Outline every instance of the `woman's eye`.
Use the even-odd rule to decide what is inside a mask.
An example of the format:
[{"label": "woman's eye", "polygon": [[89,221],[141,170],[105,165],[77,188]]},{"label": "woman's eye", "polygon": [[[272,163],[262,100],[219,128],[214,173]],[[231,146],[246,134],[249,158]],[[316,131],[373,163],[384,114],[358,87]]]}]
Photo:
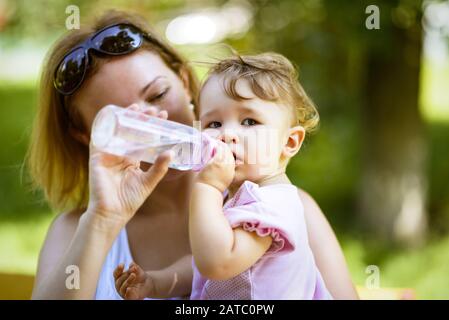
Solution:
[{"label": "woman's eye", "polygon": [[161,99],[168,93],[169,89],[169,88],[164,90],[163,91],[156,95],[149,98],[148,101],[148,102],[152,102],[157,101]]},{"label": "woman's eye", "polygon": [[250,118],[247,118],[243,120],[241,124],[245,126],[252,126],[257,124],[259,123],[255,120]]},{"label": "woman's eye", "polygon": [[217,128],[221,127],[221,123],[217,121],[213,121],[209,123],[206,127],[207,128]]}]

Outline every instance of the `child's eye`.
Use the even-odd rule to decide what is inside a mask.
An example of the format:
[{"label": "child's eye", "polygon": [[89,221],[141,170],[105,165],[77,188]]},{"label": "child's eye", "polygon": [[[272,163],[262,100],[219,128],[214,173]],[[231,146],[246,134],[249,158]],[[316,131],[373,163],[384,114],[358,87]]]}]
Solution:
[{"label": "child's eye", "polygon": [[221,123],[217,121],[213,121],[209,123],[206,127],[207,128],[217,128],[221,127]]},{"label": "child's eye", "polygon": [[255,120],[250,118],[247,118],[243,120],[241,124],[245,126],[252,126],[257,124],[259,123]]}]

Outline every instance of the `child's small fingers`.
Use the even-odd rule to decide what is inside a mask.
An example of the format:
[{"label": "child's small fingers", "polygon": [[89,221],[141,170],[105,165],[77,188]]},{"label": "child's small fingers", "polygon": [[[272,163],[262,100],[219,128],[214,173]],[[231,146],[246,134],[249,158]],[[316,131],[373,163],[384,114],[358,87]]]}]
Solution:
[{"label": "child's small fingers", "polygon": [[123,296],[126,296],[126,292],[127,288],[129,288],[131,284],[130,281],[131,276],[129,277],[125,280],[121,286],[120,290],[120,294]]},{"label": "child's small fingers", "polygon": [[129,268],[129,272],[132,273],[137,273],[137,267],[136,266],[132,266]]},{"label": "child's small fingers", "polygon": [[129,270],[135,272],[139,270],[140,268],[140,266],[134,262],[133,261],[130,265]]},{"label": "child's small fingers", "polygon": [[227,158],[228,154],[228,150],[227,149],[228,147],[225,143],[221,142],[218,146],[214,158],[216,158],[216,161],[223,162],[225,162]]},{"label": "child's small fingers", "polygon": [[126,290],[125,295],[125,299],[128,300],[137,300],[137,294],[133,288],[128,287]]},{"label": "child's small fingers", "polygon": [[230,164],[234,164],[235,162],[234,153],[233,155],[232,151],[228,150],[226,156],[226,163]]},{"label": "child's small fingers", "polygon": [[143,281],[145,278],[145,274],[146,276],[145,272],[140,266],[136,265],[135,272],[136,276],[139,281]]},{"label": "child's small fingers", "polygon": [[137,279],[137,277],[135,273],[131,273],[127,280],[128,284],[134,284],[135,280]]},{"label": "child's small fingers", "polygon": [[221,157],[222,153],[223,153],[223,149],[222,142],[217,140],[218,142],[216,146],[215,151],[214,159]]},{"label": "child's small fingers", "polygon": [[137,274],[140,268],[137,264],[133,263],[131,263],[129,268],[129,272],[132,273],[133,273]]},{"label": "child's small fingers", "polygon": [[123,284],[129,276],[128,272],[126,272],[122,274],[116,281],[116,283],[115,281],[117,291],[120,291],[120,287],[121,288]]},{"label": "child's small fingers", "polygon": [[123,264],[119,264],[116,268],[113,273],[114,277],[114,278],[118,278],[123,272],[124,268],[124,265]]},{"label": "child's small fingers", "polygon": [[119,293],[122,297],[126,297],[126,291],[128,287],[125,286],[126,280],[121,286],[119,289]]}]

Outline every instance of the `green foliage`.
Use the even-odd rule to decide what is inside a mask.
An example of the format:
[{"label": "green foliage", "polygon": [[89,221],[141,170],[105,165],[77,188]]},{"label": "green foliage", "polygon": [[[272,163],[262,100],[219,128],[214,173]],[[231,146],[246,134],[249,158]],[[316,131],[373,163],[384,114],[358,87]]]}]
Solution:
[{"label": "green foliage", "polygon": [[[38,256],[53,216],[49,211],[36,211],[28,215],[28,219],[20,219],[5,221],[0,215],[0,250],[1,254],[0,265],[0,272],[6,273],[25,274],[34,275],[37,267]],[[18,215],[18,212],[12,212],[6,216]],[[5,211],[1,213],[5,216]]]},{"label": "green foliage", "polygon": [[32,121],[35,112],[36,98],[36,93],[35,88],[27,86],[24,87],[4,84],[0,85],[0,99],[1,103],[0,114],[0,144],[2,148],[0,155],[0,219],[23,219],[28,218],[38,209],[43,209],[47,207],[40,200],[42,195],[30,193],[30,184],[26,174],[26,170],[22,170],[24,162],[24,157],[28,144]]}]

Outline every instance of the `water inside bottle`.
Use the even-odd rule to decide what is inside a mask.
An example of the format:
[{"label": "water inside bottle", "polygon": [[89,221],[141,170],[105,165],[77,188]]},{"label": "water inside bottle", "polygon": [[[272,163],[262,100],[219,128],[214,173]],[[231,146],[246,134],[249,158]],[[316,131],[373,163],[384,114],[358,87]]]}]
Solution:
[{"label": "water inside bottle", "polygon": [[153,163],[159,154],[167,150],[172,150],[174,155],[168,167],[180,170],[189,170],[201,164],[202,154],[206,145],[204,139],[199,132],[190,127],[164,120],[159,119],[123,109],[109,108],[112,110],[99,111],[103,114],[99,114],[94,123],[94,129],[93,134],[94,144],[102,150],[106,152],[146,162]]}]

